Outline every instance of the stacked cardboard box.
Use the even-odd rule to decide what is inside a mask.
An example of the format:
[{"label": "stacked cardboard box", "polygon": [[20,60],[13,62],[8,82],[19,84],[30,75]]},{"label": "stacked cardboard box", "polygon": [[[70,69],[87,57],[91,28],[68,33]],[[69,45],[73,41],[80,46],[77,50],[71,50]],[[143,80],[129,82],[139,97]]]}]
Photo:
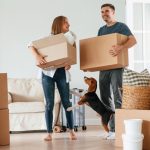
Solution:
[{"label": "stacked cardboard box", "polygon": [[8,96],[7,81],[7,74],[5,73],[0,73],[0,145],[9,145],[10,141],[9,130],[9,117],[8,102]]},{"label": "stacked cardboard box", "polygon": [[45,64],[37,65],[41,68],[55,67],[56,68],[64,67],[66,64],[71,65],[76,64],[76,48],[68,43],[66,37],[61,32],[61,34],[50,36],[37,40],[32,42],[32,44],[45,59],[48,62]]},{"label": "stacked cardboard box", "polygon": [[140,110],[124,109],[117,109],[115,113],[115,124],[116,130],[115,128],[116,133],[116,137],[115,144],[116,146],[121,147],[123,146],[122,138],[122,134],[125,133],[124,122],[124,120],[129,119],[142,119],[143,121],[142,129],[142,133],[144,134],[143,146],[144,150],[150,150],[150,117],[149,113],[150,115],[150,110]]},{"label": "stacked cardboard box", "polygon": [[122,44],[127,41],[127,36],[121,34],[115,33],[111,34],[96,37],[87,39],[80,40],[80,69],[82,70],[91,71],[108,70],[108,69],[121,68],[127,66],[128,66],[128,51],[127,49],[123,49],[118,55],[114,57],[110,55],[109,50],[111,50],[113,45],[118,45]]}]

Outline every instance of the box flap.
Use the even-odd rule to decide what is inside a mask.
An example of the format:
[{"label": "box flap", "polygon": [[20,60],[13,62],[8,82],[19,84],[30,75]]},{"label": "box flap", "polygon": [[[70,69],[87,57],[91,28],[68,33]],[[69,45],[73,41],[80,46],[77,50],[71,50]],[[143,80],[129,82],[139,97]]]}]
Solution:
[{"label": "box flap", "polygon": [[39,49],[50,46],[50,45],[54,45],[58,43],[61,44],[59,43],[67,42],[67,41],[63,33],[60,34],[49,36],[46,37],[38,40],[36,40],[32,42],[33,46],[37,49]]}]

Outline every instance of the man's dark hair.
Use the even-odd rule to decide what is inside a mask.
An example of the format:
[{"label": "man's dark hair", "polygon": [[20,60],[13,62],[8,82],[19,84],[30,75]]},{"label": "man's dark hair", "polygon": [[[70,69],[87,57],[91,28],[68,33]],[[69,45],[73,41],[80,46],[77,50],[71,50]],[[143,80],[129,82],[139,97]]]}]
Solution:
[{"label": "man's dark hair", "polygon": [[107,4],[103,4],[101,7],[101,9],[104,7],[109,7],[115,11],[115,9],[114,5],[113,5],[109,3],[105,3]]}]

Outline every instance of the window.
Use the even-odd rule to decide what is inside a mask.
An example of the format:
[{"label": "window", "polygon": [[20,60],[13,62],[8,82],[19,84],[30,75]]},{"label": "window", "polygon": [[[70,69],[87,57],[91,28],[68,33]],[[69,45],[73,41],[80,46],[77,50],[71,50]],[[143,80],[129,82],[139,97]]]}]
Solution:
[{"label": "window", "polygon": [[150,0],[126,0],[126,20],[127,24],[130,28],[134,35],[135,35],[137,42],[136,46],[133,47],[132,50],[129,51],[129,67],[137,71],[140,71],[146,68],[150,69]]}]

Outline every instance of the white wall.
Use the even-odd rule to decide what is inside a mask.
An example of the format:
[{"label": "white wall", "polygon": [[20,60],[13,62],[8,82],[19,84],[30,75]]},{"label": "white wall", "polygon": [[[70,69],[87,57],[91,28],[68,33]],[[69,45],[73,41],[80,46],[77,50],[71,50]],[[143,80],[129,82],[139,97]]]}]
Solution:
[{"label": "white wall", "polygon": [[[77,41],[78,55],[79,55],[79,49],[78,43],[79,39],[96,36],[100,25],[101,27],[104,23],[100,16],[100,8],[101,4],[108,2],[113,3],[116,7],[116,17],[118,21],[125,22],[125,0],[0,0],[0,72],[8,72],[8,77],[17,78],[25,78],[36,77],[37,72],[37,68],[35,65],[35,61],[29,50],[27,48],[28,43],[33,40],[49,35],[51,27],[52,22],[55,17],[59,15],[64,15],[68,17],[70,24],[70,29],[76,33],[77,37]],[[71,72],[72,76],[71,87],[86,88],[85,84],[83,82],[83,76],[92,76],[98,78],[98,72],[92,73],[86,73],[79,70],[79,56],[78,59],[78,64],[71,67]],[[88,119],[93,118],[93,111],[87,108],[87,113]],[[99,91],[96,92],[99,93]]]}]

